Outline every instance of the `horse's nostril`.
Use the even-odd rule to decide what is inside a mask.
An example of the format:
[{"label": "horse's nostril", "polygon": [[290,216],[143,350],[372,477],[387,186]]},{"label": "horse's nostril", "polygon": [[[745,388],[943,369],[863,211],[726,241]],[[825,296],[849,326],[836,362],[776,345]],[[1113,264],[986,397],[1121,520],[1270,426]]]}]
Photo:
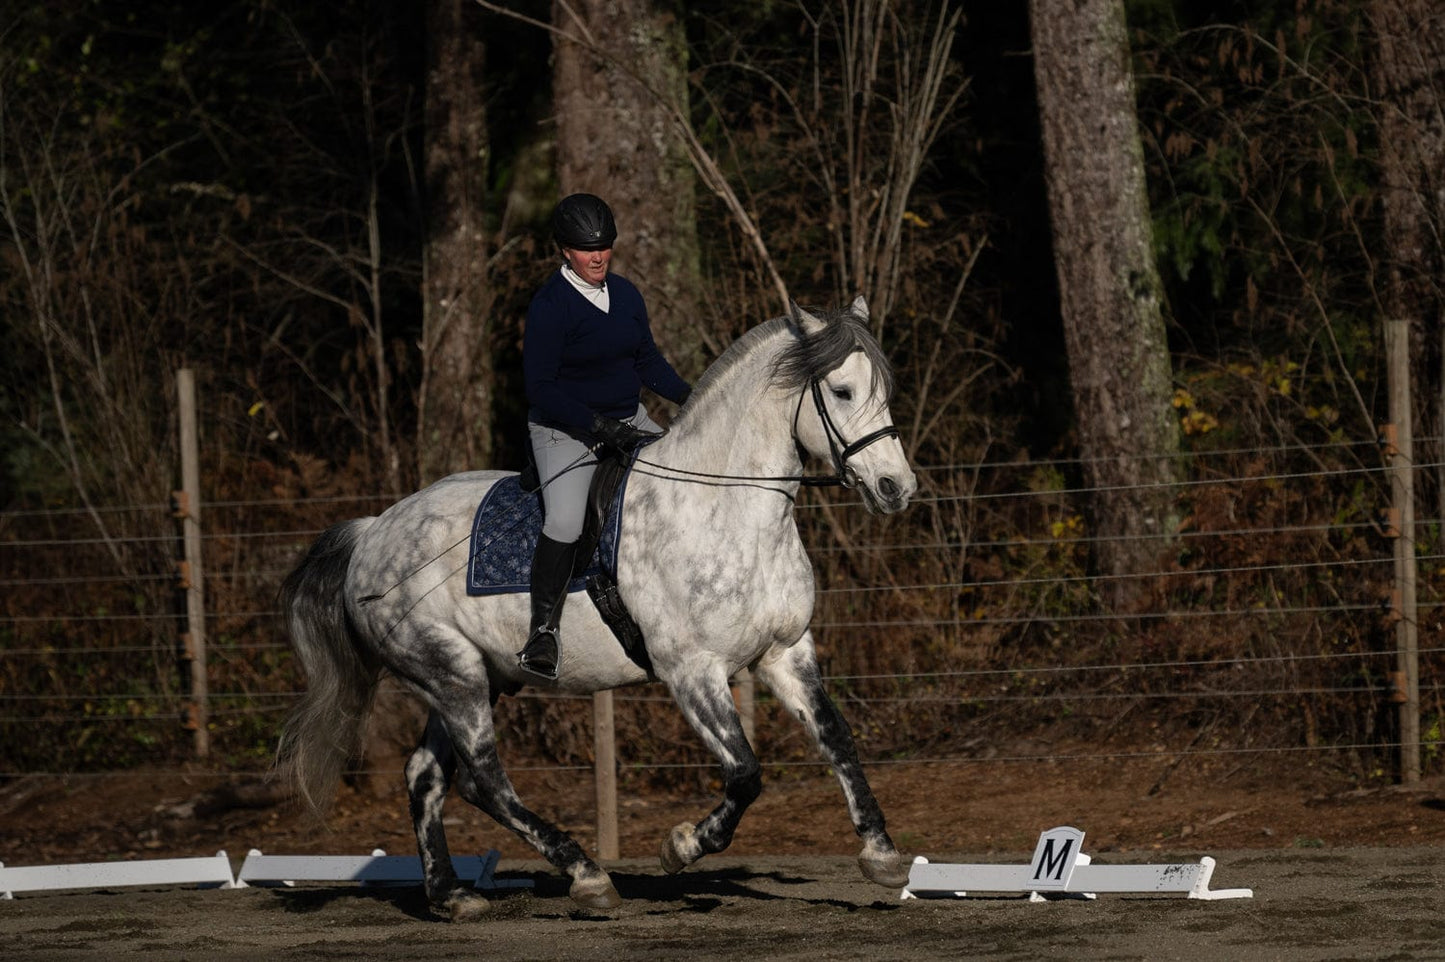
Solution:
[{"label": "horse's nostril", "polygon": [[891,478],[886,476],[879,480],[878,486],[880,493],[886,497],[891,499],[897,497],[899,493],[899,488],[896,482]]}]

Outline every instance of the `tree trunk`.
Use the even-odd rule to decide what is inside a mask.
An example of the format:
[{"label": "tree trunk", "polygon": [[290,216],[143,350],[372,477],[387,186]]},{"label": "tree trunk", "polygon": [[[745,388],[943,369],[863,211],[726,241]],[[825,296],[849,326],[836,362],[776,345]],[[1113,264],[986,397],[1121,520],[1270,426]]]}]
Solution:
[{"label": "tree trunk", "polygon": [[1153,253],[1151,225],[1122,0],[1031,0],[1031,26],[1056,270],[1084,478],[1091,491],[1091,519],[1096,571],[1103,578],[1101,595],[1115,610],[1126,611],[1145,601],[1151,585],[1143,576],[1157,571],[1174,548],[1177,429],[1172,412],[1171,368],[1160,300],[1161,290]]},{"label": "tree trunk", "polygon": [[[427,66],[424,129],[424,214],[422,368],[418,398],[418,476],[423,485],[455,472],[490,466],[492,447],[491,417],[494,387],[488,324],[491,299],[486,272],[487,138],[483,80],[484,52],[481,41],[480,10],[472,0],[430,0],[426,8]],[[380,795],[390,790],[423,728],[426,714],[416,698],[396,683],[381,686],[367,727],[364,784]]]},{"label": "tree trunk", "polygon": [[615,210],[619,233],[613,269],[636,283],[646,299],[656,341],[683,376],[693,378],[702,370],[699,266],[693,168],[665,104],[687,112],[686,49],[680,4],[669,0],[571,0],[554,4],[553,22],[564,35],[589,38],[600,55],[573,41],[557,40],[554,82],[560,193],[584,191],[599,195]]},{"label": "tree trunk", "polygon": [[[1445,429],[1442,366],[1445,361],[1445,314],[1441,284],[1445,261],[1440,232],[1445,229],[1445,11],[1433,0],[1374,0],[1370,11],[1377,38],[1375,78],[1380,104],[1380,134],[1385,252],[1384,306],[1388,319],[1407,319],[1410,324],[1411,379],[1416,388],[1413,419],[1418,436],[1439,438]],[[1445,476],[1437,480],[1437,516],[1445,516]],[[1445,456],[1437,445],[1434,463],[1445,463]]]},{"label": "tree trunk", "polygon": [[428,51],[425,105],[423,205],[425,212],[423,300],[422,370],[418,404],[418,471],[423,485],[453,472],[490,466],[494,385],[489,317],[492,298],[487,276],[488,245],[486,232],[488,157],[480,9],[472,0],[430,0],[426,10]]}]

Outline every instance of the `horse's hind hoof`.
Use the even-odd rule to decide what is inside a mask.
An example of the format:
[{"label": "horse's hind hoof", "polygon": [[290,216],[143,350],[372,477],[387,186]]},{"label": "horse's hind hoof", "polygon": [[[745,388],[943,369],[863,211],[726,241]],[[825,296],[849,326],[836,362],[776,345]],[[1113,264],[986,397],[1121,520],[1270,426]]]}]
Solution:
[{"label": "horse's hind hoof", "polygon": [[454,923],[465,923],[477,921],[490,911],[491,905],[486,898],[468,889],[459,887],[453,890],[439,903],[432,907],[440,915]]},{"label": "horse's hind hoof", "polygon": [[700,847],[696,839],[695,828],[691,823],[683,822],[675,826],[663,841],[660,852],[661,867],[667,874],[676,874],[697,860],[701,855]]},{"label": "horse's hind hoof", "polygon": [[909,863],[896,851],[881,853],[872,852],[865,848],[858,858],[859,865],[863,875],[870,881],[889,888],[902,888],[908,885],[910,869]]},{"label": "horse's hind hoof", "polygon": [[590,875],[575,880],[569,889],[569,896],[578,905],[585,908],[602,910],[615,908],[621,904],[621,898],[607,874],[603,872],[596,875]]}]

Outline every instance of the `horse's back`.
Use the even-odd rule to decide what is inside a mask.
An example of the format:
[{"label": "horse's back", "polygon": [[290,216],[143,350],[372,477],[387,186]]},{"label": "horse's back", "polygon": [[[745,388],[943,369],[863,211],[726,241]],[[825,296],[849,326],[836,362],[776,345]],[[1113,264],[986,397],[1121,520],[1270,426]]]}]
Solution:
[{"label": "horse's back", "polygon": [[440,486],[469,486],[478,487],[484,491],[496,482],[508,477],[515,476],[519,472],[494,469],[481,469],[455,473],[442,478],[417,493],[419,494]]},{"label": "horse's back", "polygon": [[[423,506],[430,508],[439,505],[447,506],[470,501],[473,509],[495,484],[506,478],[515,476],[518,472],[489,469],[454,473],[438,480],[396,503],[381,516],[397,511],[409,512]],[[466,520],[470,522],[470,514]]]},{"label": "horse's back", "polygon": [[392,594],[409,594],[414,590],[435,588],[435,580],[464,564],[468,547],[468,533],[479,503],[493,485],[517,472],[481,470],[451,474],[397,502],[381,512],[361,536],[352,559],[351,584],[358,595],[395,586],[400,589]]}]

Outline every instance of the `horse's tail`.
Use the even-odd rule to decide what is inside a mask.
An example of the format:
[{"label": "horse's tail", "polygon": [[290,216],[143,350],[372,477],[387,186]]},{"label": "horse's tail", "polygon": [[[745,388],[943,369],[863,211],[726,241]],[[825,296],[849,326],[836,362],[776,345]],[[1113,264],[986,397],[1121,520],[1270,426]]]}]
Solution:
[{"label": "horse's tail", "polygon": [[292,780],[299,795],[318,817],[332,802],[338,781],[348,761],[360,752],[363,727],[371,707],[381,668],[361,649],[356,628],[348,615],[344,597],[345,577],[357,540],[374,519],[366,518],[338,523],[323,533],[281,585],[280,595],[291,644],[307,677],[306,689],[286,721],[278,750],[278,766]]}]

